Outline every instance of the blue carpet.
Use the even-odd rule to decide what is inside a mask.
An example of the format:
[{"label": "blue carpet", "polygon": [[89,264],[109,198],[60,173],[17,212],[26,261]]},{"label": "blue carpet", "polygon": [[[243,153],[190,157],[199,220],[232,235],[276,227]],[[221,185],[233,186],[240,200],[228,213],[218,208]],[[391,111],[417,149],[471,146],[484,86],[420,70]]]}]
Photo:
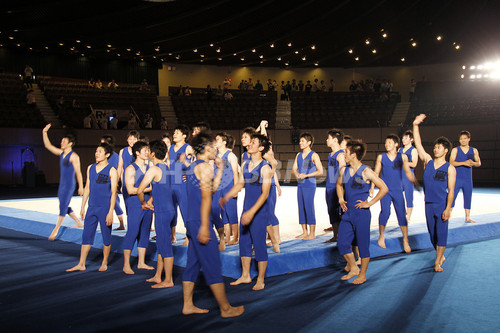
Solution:
[{"label": "blue carpet", "polygon": [[[321,236],[312,241],[294,240],[283,242],[280,254],[276,254],[268,247],[269,261],[266,276],[275,276],[288,273],[323,267],[344,261],[336,249],[336,243],[330,244],[323,243],[331,236]],[[2,227],[46,237],[50,235],[57,217],[55,214],[51,214],[12,208],[0,207],[0,227]],[[461,218],[451,219],[448,240],[449,245],[458,244],[487,239],[500,236],[500,215],[497,213],[474,216],[478,223],[472,224],[465,223]],[[386,228],[386,250],[377,246],[378,230],[371,230],[371,258],[403,252],[401,233],[398,225]],[[221,253],[223,276],[237,278],[241,275],[241,267],[239,255],[239,246],[227,246],[227,250]],[[409,225],[409,236],[410,246],[415,250],[432,249],[425,223]],[[175,265],[185,267],[187,258],[187,248],[182,246],[184,234],[177,234],[178,241],[173,247]],[[57,239],[80,244],[81,242],[82,229],[71,229],[63,224]],[[122,247],[125,231],[113,231],[112,242],[112,251],[116,253],[122,253]],[[148,260],[156,260],[156,242],[150,241],[148,249]],[[98,232],[93,247],[102,249],[102,239]],[[252,276],[257,276],[256,262],[252,261]],[[133,248],[132,255],[137,256],[137,249]],[[73,224],[68,217],[65,223]]]},{"label": "blue carpet", "polygon": [[181,268],[174,267],[174,288],[154,291],[145,280],[152,272],[137,271],[135,276],[126,276],[121,271],[123,256],[112,253],[109,271],[101,273],[97,272],[101,258],[99,249],[91,249],[86,272],[64,273],[65,269],[78,263],[79,245],[68,242],[50,242],[38,236],[0,228],[0,324],[3,332],[99,332],[253,332],[496,332],[500,331],[500,289],[497,284],[500,271],[497,257],[500,239],[458,245],[447,249],[443,273],[433,273],[432,268],[435,255],[433,251],[417,251],[409,255],[397,254],[372,260],[369,267],[367,284],[356,286],[340,280],[342,265],[335,265],[307,271],[267,278],[266,289],[260,292],[251,291],[251,285],[232,286],[226,285],[229,300],[234,305],[245,305],[245,315],[234,319],[221,319],[214,300],[209,290],[202,282],[195,290],[195,301],[198,306],[210,308],[211,312],[205,315],[182,316],[180,312],[182,307]]}]

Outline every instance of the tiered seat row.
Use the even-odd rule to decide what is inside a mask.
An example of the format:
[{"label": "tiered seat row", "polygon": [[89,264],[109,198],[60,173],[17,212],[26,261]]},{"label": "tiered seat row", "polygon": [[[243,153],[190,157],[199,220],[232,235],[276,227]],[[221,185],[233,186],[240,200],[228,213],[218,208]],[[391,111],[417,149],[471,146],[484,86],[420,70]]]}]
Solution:
[{"label": "tiered seat row", "polygon": [[40,128],[45,125],[45,121],[39,110],[36,108],[28,105],[26,99],[27,90],[18,74],[4,73],[0,73],[0,127]]},{"label": "tiered seat row", "polygon": [[276,107],[277,101],[276,92],[263,92],[230,90],[235,99],[226,102],[221,96],[213,96],[210,100],[203,94],[194,94],[191,96],[172,96],[172,101],[176,115],[180,123],[191,126],[201,121],[207,122],[216,128],[233,129],[240,129],[249,126],[249,124],[257,124],[263,119],[268,120],[270,128],[274,128],[276,117]]},{"label": "tiered seat row", "polygon": [[301,92],[293,92],[291,98],[292,126],[299,128],[322,128],[334,126],[341,128],[348,128],[371,127],[388,126],[396,104],[400,96],[396,94],[391,95],[387,100],[383,100],[380,94],[376,93],[362,92],[338,92],[332,93],[316,92],[309,94]]},{"label": "tiered seat row", "polygon": [[406,123],[409,125],[416,115],[423,113],[427,114],[426,123],[433,125],[446,125],[497,122],[500,122],[500,88],[497,82],[419,82],[416,87],[415,96],[411,104]]},{"label": "tiered seat row", "polygon": [[[161,119],[159,107],[155,94],[150,91],[139,91],[139,85],[121,85],[116,89],[98,89],[88,86],[88,82],[81,80],[62,79],[45,77],[40,80],[40,85],[52,107],[58,114],[63,123],[69,126],[77,128],[81,128],[83,124],[83,119],[90,111],[90,104],[95,109],[106,109],[111,110],[128,109],[132,106],[142,121],[146,114],[150,114],[153,119],[153,123],[155,128],[159,127]],[[62,109],[57,107],[57,101],[60,96],[64,97],[64,106]],[[72,107],[72,101],[73,97],[77,100],[79,107]]]}]

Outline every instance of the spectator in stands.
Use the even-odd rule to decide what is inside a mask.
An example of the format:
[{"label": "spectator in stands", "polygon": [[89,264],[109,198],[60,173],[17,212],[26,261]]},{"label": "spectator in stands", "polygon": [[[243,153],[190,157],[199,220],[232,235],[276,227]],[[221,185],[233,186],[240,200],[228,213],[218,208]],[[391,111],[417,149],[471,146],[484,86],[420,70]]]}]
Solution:
[{"label": "spectator in stands", "polygon": [[189,86],[185,86],[187,87],[184,89],[184,96],[191,96],[192,94],[192,92]]},{"label": "spectator in stands", "polygon": [[102,89],[103,85],[100,79],[99,78],[95,84],[95,88],[100,89]]},{"label": "spectator in stands", "polygon": [[89,113],[85,118],[84,116],[83,122],[83,126],[85,129],[89,129],[92,128],[92,120],[91,113]]},{"label": "spectator in stands", "polygon": [[380,79],[376,79],[374,84],[373,86],[373,90],[375,93],[379,93],[381,90],[381,84]]},{"label": "spectator in stands", "polygon": [[135,129],[137,128],[137,124],[136,120],[135,115],[131,114],[130,115],[128,123],[128,126],[127,126],[129,130]]},{"label": "spectator in stands", "polygon": [[101,129],[108,129],[108,119],[106,115],[100,115],[98,121],[99,121],[99,125]]},{"label": "spectator in stands", "polygon": [[241,90],[245,90],[246,88],[245,80],[242,80],[238,86],[238,89]]},{"label": "spectator in stands", "polygon": [[260,80],[257,80],[257,82],[253,88],[254,90],[261,91],[263,90],[263,86],[260,82]]},{"label": "spectator in stands", "polygon": [[219,96],[221,96],[222,97],[224,93],[223,88],[222,90],[221,85],[218,85],[218,87],[216,91],[216,95]]},{"label": "spectator in stands", "polygon": [[33,109],[35,109],[37,108],[36,103],[36,101],[33,89],[30,89],[27,94],[26,97],[26,101],[28,105],[29,106]]},{"label": "spectator in stands", "polygon": [[287,100],[287,96],[286,85],[284,81],[281,81],[280,92],[281,90],[280,100],[285,101],[283,100]]},{"label": "spectator in stands", "polygon": [[162,117],[160,125],[160,129],[163,130],[167,130],[168,128],[168,123],[165,117]]},{"label": "spectator in stands", "polygon": [[223,88],[225,89],[229,89],[229,88],[231,85],[231,80],[227,77],[225,77],[223,83]]},{"label": "spectator in stands", "polygon": [[335,85],[333,79],[330,79],[330,82],[328,91],[331,93],[333,93],[335,89]]},{"label": "spectator in stands", "polygon": [[252,83],[252,78],[249,78],[249,79],[246,85],[246,90],[253,90],[254,86],[253,81]]},{"label": "spectator in stands", "polygon": [[213,96],[213,90],[210,85],[207,85],[206,89],[205,90],[206,98],[207,96],[207,101],[211,101]]},{"label": "spectator in stands", "polygon": [[276,80],[273,80],[274,91],[275,90],[276,91],[278,87],[278,84]]},{"label": "spectator in stands", "polygon": [[271,79],[268,79],[267,84],[267,90],[270,91],[274,91],[275,88],[273,84]]},{"label": "spectator in stands", "polygon": [[409,101],[411,102],[413,99],[415,93],[416,83],[415,79],[412,78],[410,82],[409,91]]},{"label": "spectator in stands", "polygon": [[58,99],[57,98],[56,105],[57,111],[60,111],[64,110],[64,96],[60,95]]},{"label": "spectator in stands", "polygon": [[314,79],[314,82],[312,86],[312,91],[315,92],[316,92],[320,91],[321,87],[319,83],[318,84],[318,79],[316,79],[318,78]]},{"label": "spectator in stands", "polygon": [[88,86],[94,88],[95,88],[96,83],[93,77],[92,76],[88,82]]},{"label": "spectator in stands", "polygon": [[78,103],[77,99],[73,97],[72,102],[72,106],[73,110],[80,108],[80,104]]},{"label": "spectator in stands", "polygon": [[299,80],[298,85],[297,83],[298,90],[302,92],[303,90],[304,92],[304,84],[302,80]]},{"label": "spectator in stands", "polygon": [[306,95],[310,95],[312,88],[312,84],[311,86],[310,80],[307,80],[305,87],[305,91]]},{"label": "spectator in stands", "polygon": [[118,129],[118,118],[116,112],[113,112],[112,119],[110,121],[110,128],[113,129]]},{"label": "spectator in stands", "polygon": [[322,80],[320,82],[320,88],[321,92],[326,92],[326,87],[325,82],[326,81]]},{"label": "spectator in stands", "polygon": [[298,91],[298,86],[296,82],[296,79],[292,79],[291,88],[292,91]]},{"label": "spectator in stands", "polygon": [[150,90],[148,84],[147,80],[145,79],[143,79],[140,85],[140,89],[138,90],[143,91],[148,91]]},{"label": "spectator in stands", "polygon": [[287,81],[287,83],[285,87],[286,91],[287,100],[290,100],[292,88],[292,86],[290,82],[291,81]]},{"label": "spectator in stands", "polygon": [[118,84],[116,83],[114,79],[110,82],[109,82],[107,87],[109,88],[107,89],[116,89],[118,88]]},{"label": "spectator in stands", "polygon": [[224,94],[224,100],[227,101],[232,101],[234,97],[229,90],[226,90]]},{"label": "spectator in stands", "polygon": [[182,85],[181,84],[175,94],[177,96],[184,96],[184,89]]},{"label": "spectator in stands", "polygon": [[27,63],[24,70],[24,81],[26,85],[27,88],[33,88],[32,81],[33,83],[33,70]]},{"label": "spectator in stands", "polygon": [[356,91],[357,89],[357,85],[354,80],[352,80],[350,85],[349,87],[349,91]]},{"label": "spectator in stands", "polygon": [[149,115],[151,114],[147,114],[145,115],[144,124],[144,128],[151,129],[152,129],[153,125],[153,120],[151,116]]}]

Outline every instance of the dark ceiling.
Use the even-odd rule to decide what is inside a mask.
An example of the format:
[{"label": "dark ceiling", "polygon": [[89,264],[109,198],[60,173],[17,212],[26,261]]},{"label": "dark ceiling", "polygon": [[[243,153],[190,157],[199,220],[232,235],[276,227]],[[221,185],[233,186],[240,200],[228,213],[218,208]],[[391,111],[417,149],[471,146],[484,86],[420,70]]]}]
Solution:
[{"label": "dark ceiling", "polygon": [[31,52],[70,54],[104,58],[120,58],[177,63],[228,65],[309,67],[314,66],[331,67],[414,65],[455,62],[467,62],[497,55],[500,32],[499,25],[500,1],[488,0],[418,0],[412,1],[396,0],[322,1],[318,0],[256,1],[216,0],[211,1],[181,0],[167,2],[130,0],[67,0],[29,1],[15,0],[1,5],[0,22],[0,44],[4,47]]}]

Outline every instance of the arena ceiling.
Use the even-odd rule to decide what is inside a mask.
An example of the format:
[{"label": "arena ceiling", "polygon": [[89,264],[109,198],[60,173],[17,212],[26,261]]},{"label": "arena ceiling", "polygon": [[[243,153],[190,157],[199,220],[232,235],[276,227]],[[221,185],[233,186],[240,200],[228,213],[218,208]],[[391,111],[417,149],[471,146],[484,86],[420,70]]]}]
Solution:
[{"label": "arena ceiling", "polygon": [[18,0],[3,2],[0,17],[0,47],[45,54],[70,54],[89,57],[134,59],[148,61],[162,61],[170,63],[250,66],[295,67],[342,67],[412,65],[474,61],[496,55],[500,31],[499,27],[500,1],[490,0],[416,0],[412,1],[396,0],[290,0],[286,1],[184,0],[171,1],[109,0],[51,0],[29,1]]}]

